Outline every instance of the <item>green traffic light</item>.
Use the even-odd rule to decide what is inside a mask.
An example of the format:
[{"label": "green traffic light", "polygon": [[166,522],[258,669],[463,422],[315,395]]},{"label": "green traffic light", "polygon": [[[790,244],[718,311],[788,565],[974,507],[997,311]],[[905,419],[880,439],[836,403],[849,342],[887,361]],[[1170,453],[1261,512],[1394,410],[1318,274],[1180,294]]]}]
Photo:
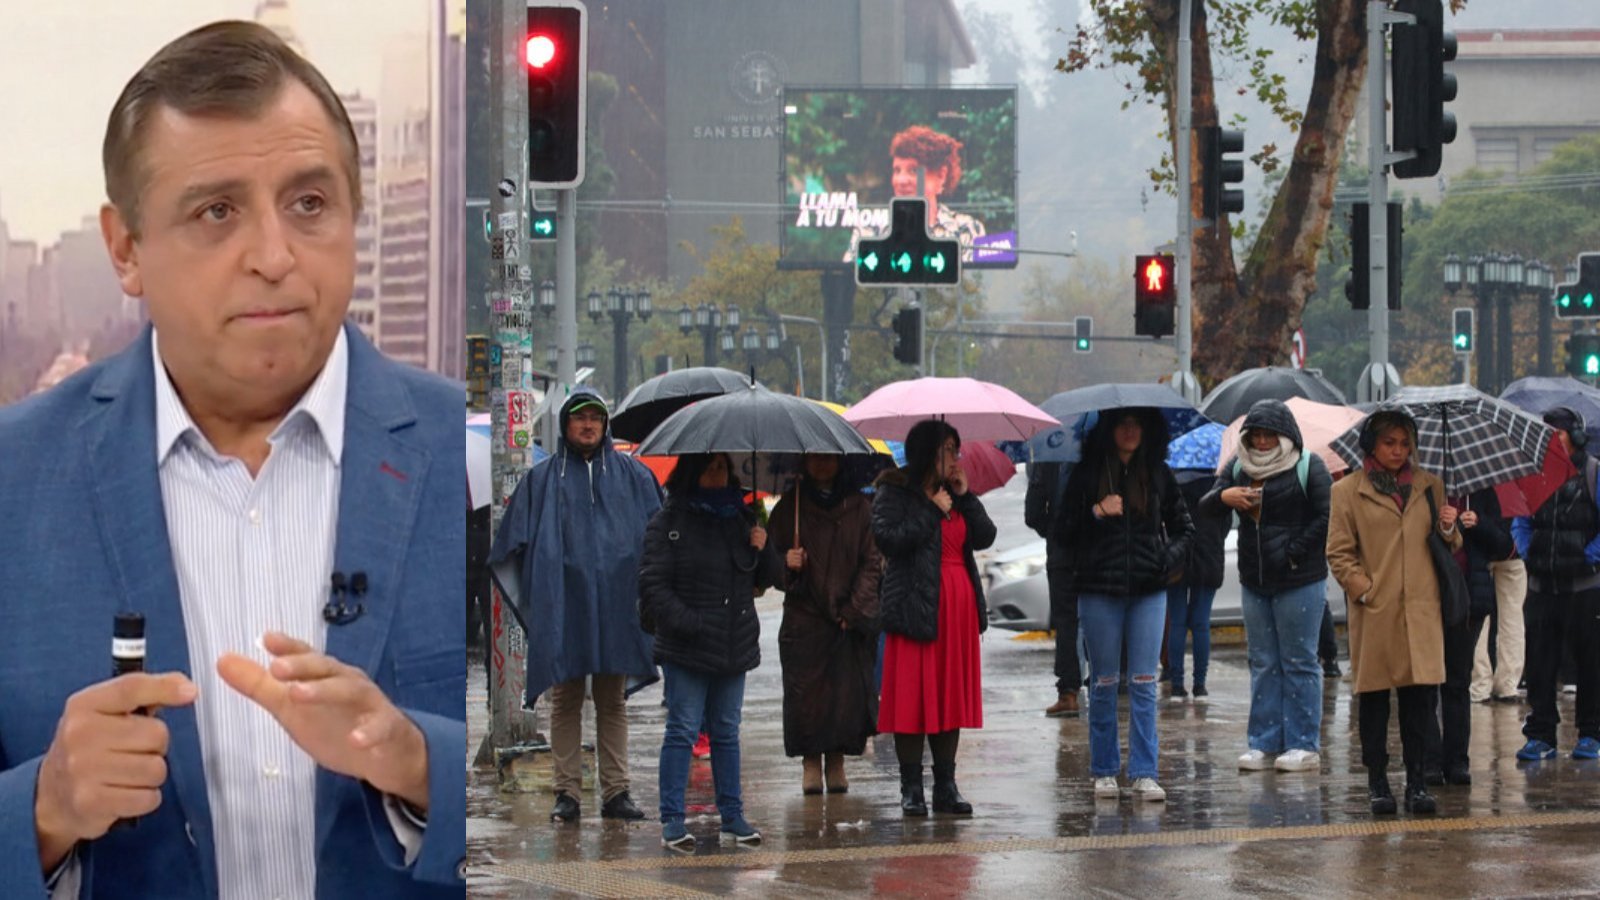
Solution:
[{"label": "green traffic light", "polygon": [[1077,350],[1088,350],[1090,346],[1090,340],[1081,338],[1076,341]]},{"label": "green traffic light", "polygon": [[891,268],[904,274],[909,274],[912,269],[913,260],[911,254],[905,251],[901,251],[900,253],[892,257],[890,261]]},{"label": "green traffic light", "polygon": [[870,272],[876,272],[879,263],[879,259],[875,250],[861,257],[861,264]]},{"label": "green traffic light", "polygon": [[1592,309],[1595,305],[1595,298],[1592,292],[1585,295],[1581,302],[1585,309]]},{"label": "green traffic light", "polygon": [[941,273],[945,272],[946,264],[943,252],[929,253],[925,256],[924,263],[925,267],[934,272]]},{"label": "green traffic light", "polygon": [[1563,309],[1568,309],[1571,305],[1571,294],[1561,294],[1556,301],[1557,306]]},{"label": "green traffic light", "polygon": [[1469,348],[1470,342],[1469,336],[1465,334],[1457,334],[1455,337],[1455,344],[1457,349],[1465,350]]},{"label": "green traffic light", "polygon": [[1584,366],[1585,374],[1589,376],[1600,376],[1600,355],[1591,354],[1585,357]]},{"label": "green traffic light", "polygon": [[536,233],[548,236],[554,232],[554,222],[548,218],[539,218],[534,220],[533,229]]}]

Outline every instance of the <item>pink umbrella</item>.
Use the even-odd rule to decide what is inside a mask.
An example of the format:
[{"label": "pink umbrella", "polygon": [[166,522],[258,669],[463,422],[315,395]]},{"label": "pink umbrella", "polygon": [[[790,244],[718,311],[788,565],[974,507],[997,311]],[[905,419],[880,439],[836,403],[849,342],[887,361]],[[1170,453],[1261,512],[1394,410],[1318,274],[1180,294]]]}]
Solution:
[{"label": "pink umbrella", "polygon": [[1060,421],[1002,386],[967,378],[926,377],[885,385],[854,405],[844,414],[844,418],[866,437],[902,440],[916,422],[932,418],[942,419],[958,430],[964,441],[1025,440],[1037,432],[1061,427]]},{"label": "pink umbrella", "polygon": [[969,490],[980,496],[1005,484],[1016,475],[1016,464],[993,444],[981,441],[964,442],[961,447],[961,468],[967,475]]},{"label": "pink umbrella", "polygon": [[[1349,407],[1321,403],[1294,396],[1285,402],[1301,431],[1304,447],[1322,458],[1332,475],[1350,468],[1348,464],[1330,448],[1333,441],[1363,419],[1366,414]],[[1238,416],[1223,433],[1218,470],[1219,475],[1237,454],[1242,426],[1245,416]]]}]

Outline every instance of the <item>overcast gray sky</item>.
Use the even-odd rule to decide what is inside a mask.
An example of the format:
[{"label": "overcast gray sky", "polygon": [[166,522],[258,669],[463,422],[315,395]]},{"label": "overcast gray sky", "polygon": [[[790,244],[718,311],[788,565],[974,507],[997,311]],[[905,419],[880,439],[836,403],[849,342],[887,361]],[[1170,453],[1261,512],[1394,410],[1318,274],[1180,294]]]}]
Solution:
[{"label": "overcast gray sky", "polygon": [[[83,216],[95,213],[104,198],[99,149],[109,108],[132,73],[162,45],[193,27],[218,19],[253,17],[256,0],[68,0],[64,2],[0,0],[0,211],[14,239],[33,239],[49,245],[61,231],[76,227]],[[378,95],[383,46],[399,35],[427,33],[426,0],[291,0],[296,27],[310,57],[338,91]]]}]

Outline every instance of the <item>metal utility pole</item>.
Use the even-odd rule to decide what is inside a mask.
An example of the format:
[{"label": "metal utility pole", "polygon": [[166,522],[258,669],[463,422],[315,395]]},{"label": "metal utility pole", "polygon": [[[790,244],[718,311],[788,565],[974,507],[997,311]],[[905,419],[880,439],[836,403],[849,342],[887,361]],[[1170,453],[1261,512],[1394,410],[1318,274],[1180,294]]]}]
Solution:
[{"label": "metal utility pole", "polygon": [[1176,152],[1178,192],[1178,230],[1175,265],[1175,283],[1177,294],[1176,319],[1177,369],[1172,378],[1172,386],[1192,403],[1199,404],[1202,394],[1192,371],[1192,241],[1193,223],[1191,147],[1192,143],[1192,17],[1194,0],[1181,0],[1178,45]]},{"label": "metal utility pole", "polygon": [[1358,400],[1365,402],[1380,402],[1392,396],[1401,387],[1398,372],[1389,362],[1389,311],[1387,262],[1388,226],[1387,167],[1411,154],[1391,154],[1387,149],[1385,26],[1397,22],[1414,22],[1414,16],[1390,12],[1386,0],[1369,0],[1367,14],[1367,38],[1368,68],[1366,85],[1369,117],[1368,169],[1369,173],[1368,231],[1370,244],[1368,252],[1369,334],[1370,362],[1362,374],[1357,390]]},{"label": "metal utility pole", "polygon": [[[534,424],[531,420],[531,318],[533,306],[528,280],[522,277],[521,263],[529,257],[522,225],[525,177],[526,83],[522,73],[521,44],[526,22],[523,0],[500,0],[491,19],[489,43],[496,51],[490,73],[492,96],[498,98],[498,138],[494,145],[494,163],[511,183],[497,193],[495,212],[497,258],[491,262],[490,296],[492,341],[490,351],[492,489],[491,530],[498,531],[505,505],[528,467],[530,447],[513,447],[514,425],[530,444]],[[485,766],[496,763],[496,750],[532,742],[536,733],[534,717],[524,710],[526,667],[526,639],[505,599],[495,589],[491,609],[491,652],[489,678],[490,728],[478,750],[474,765]],[[569,344],[561,359],[561,379],[571,382],[575,356]],[[570,308],[572,332],[576,336],[575,308]]]}]

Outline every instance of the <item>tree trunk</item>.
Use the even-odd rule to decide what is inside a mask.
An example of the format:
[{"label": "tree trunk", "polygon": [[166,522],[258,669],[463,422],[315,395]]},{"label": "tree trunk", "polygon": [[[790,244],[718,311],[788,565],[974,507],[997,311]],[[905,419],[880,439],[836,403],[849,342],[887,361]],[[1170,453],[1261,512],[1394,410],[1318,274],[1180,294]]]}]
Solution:
[{"label": "tree trunk", "polygon": [[[1192,288],[1194,303],[1193,365],[1202,384],[1209,386],[1244,368],[1282,363],[1288,355],[1291,335],[1299,326],[1306,298],[1314,291],[1319,253],[1330,222],[1342,155],[1366,72],[1365,3],[1360,0],[1318,0],[1314,78],[1287,175],[1240,272],[1234,262],[1229,219],[1225,214],[1216,226],[1195,231]],[[1195,3],[1193,27],[1193,126],[1219,123],[1204,5]],[[1147,7],[1168,64],[1169,121],[1176,149],[1176,67],[1178,0],[1147,0]],[[1200,159],[1196,151],[1190,164],[1196,177],[1188,192],[1192,209],[1199,212]]]}]

